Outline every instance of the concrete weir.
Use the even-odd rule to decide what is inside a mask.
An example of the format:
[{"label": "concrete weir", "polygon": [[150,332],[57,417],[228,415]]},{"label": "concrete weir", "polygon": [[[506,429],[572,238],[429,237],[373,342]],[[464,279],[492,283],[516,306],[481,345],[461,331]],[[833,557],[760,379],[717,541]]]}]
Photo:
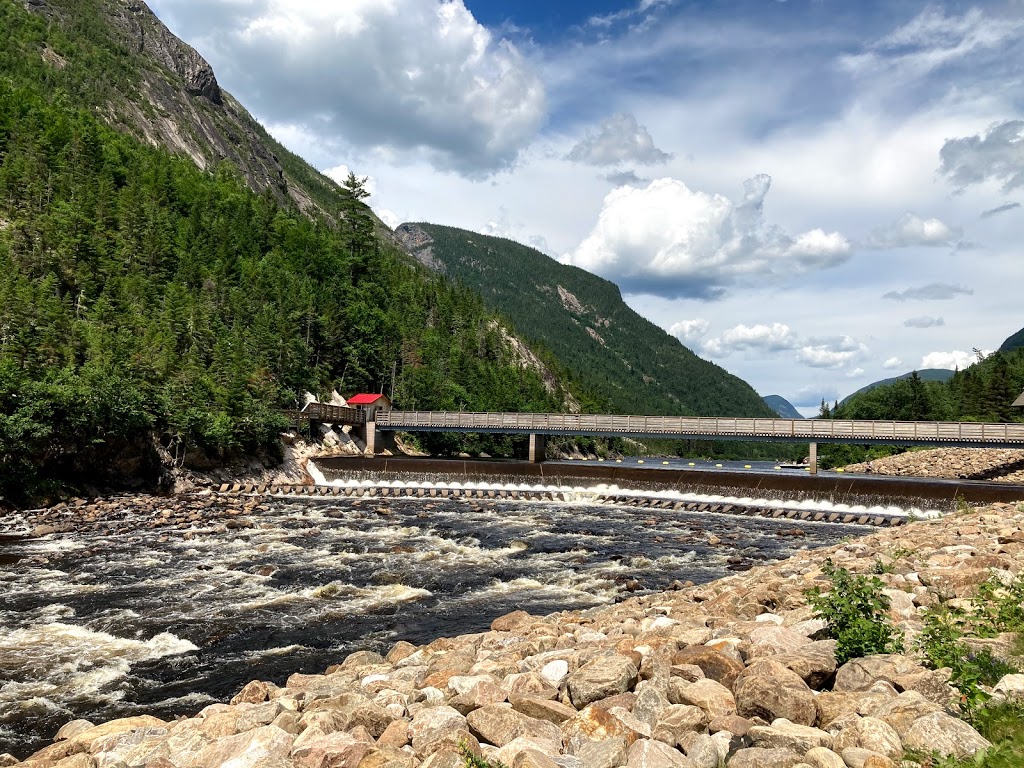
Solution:
[{"label": "concrete weir", "polygon": [[395,498],[435,498],[473,500],[479,499],[554,502],[585,502],[594,504],[703,513],[714,513],[757,517],[884,527],[893,527],[905,524],[906,518],[900,515],[851,513],[782,508],[774,506],[742,505],[725,503],[691,502],[631,494],[614,494],[567,492],[553,489],[541,490],[461,488],[441,488],[373,486],[253,485],[223,484],[216,491],[221,494],[258,496],[265,495],[277,498],[298,497]]}]

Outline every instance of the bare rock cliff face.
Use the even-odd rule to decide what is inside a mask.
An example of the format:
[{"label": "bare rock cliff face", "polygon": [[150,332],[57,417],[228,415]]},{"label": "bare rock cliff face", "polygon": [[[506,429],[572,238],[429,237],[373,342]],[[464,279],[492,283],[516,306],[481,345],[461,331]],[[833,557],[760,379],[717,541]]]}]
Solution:
[{"label": "bare rock cliff face", "polygon": [[445,265],[434,256],[432,244],[434,243],[432,236],[414,224],[405,223],[393,230],[398,242],[423,265],[432,271],[442,274],[446,273]]},{"label": "bare rock cliff face", "polygon": [[[266,133],[236,99],[221,88],[210,64],[194,49],[175,36],[144,3],[137,0],[95,0],[96,8],[106,22],[111,45],[134,54],[138,79],[127,88],[116,90],[112,87],[108,103],[97,106],[97,111],[114,127],[136,134],[152,144],[189,157],[203,169],[212,169],[224,160],[230,162],[255,192],[269,191],[281,202],[292,202],[308,213],[318,209],[300,183],[288,176],[270,144]],[[24,7],[54,23],[71,25],[81,10],[64,0],[26,0]]]}]

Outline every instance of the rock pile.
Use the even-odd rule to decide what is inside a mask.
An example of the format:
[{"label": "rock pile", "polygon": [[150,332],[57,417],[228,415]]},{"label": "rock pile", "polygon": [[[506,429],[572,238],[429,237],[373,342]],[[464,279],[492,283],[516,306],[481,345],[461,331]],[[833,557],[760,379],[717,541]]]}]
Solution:
[{"label": "rock pile", "polygon": [[930,450],[914,451],[846,466],[844,472],[871,473],[885,475],[981,480],[988,480],[1024,484],[1024,450],[1013,449],[947,448],[939,448]]},{"label": "rock pile", "polygon": [[171,497],[162,497],[143,494],[134,494],[95,500],[79,498],[50,507],[25,512],[11,518],[12,526],[0,526],[0,535],[18,532],[26,536],[36,537],[75,532],[88,532],[110,534],[124,533],[142,528],[186,530],[185,537],[221,533],[228,529],[251,528],[257,524],[247,516],[258,511],[261,502],[259,498],[202,494]]},{"label": "rock pile", "polygon": [[[384,655],[361,650],[321,675],[294,674],[282,685],[251,681],[229,704],[213,704],[194,716],[167,723],[146,715],[95,725],[81,720],[63,726],[55,742],[22,763],[33,768],[113,768],[123,766],[170,768],[286,768],[462,768],[464,750],[515,768],[877,768],[917,765],[901,761],[907,748],[967,757],[988,743],[958,716],[958,697],[949,684],[949,670],[928,671],[913,654],[857,658],[837,667],[834,641],[819,638],[824,625],[805,603],[804,590],[822,582],[825,556],[854,572],[883,571],[893,619],[911,646],[921,627],[921,611],[941,597],[965,597],[991,574],[1016,575],[1024,564],[1024,506],[996,505],[983,510],[879,532],[865,538],[685,590],[635,597],[614,606],[535,617],[519,611],[494,620],[490,632],[439,639],[420,648],[400,641]],[[1024,676],[1008,676],[996,688],[1009,693],[1024,691]],[[1008,638],[980,641],[1005,656]]]}]

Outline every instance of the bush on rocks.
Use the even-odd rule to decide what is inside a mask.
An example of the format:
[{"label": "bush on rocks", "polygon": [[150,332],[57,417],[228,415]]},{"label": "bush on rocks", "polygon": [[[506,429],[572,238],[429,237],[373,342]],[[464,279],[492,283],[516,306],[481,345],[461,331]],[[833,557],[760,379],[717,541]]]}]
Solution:
[{"label": "bush on rocks", "polygon": [[853,658],[877,654],[896,653],[903,651],[902,638],[885,617],[891,602],[883,591],[885,585],[879,578],[853,574],[845,568],[837,568],[829,558],[822,570],[832,583],[832,589],[826,593],[816,586],[807,592],[807,598],[819,617],[826,621],[828,634],[837,641],[836,660],[840,665]]}]

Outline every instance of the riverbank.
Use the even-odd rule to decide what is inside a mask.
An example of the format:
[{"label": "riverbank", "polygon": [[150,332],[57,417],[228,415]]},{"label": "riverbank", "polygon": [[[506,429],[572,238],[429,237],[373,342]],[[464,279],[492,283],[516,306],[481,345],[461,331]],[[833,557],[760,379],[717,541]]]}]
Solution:
[{"label": "riverbank", "polygon": [[[907,749],[968,756],[988,744],[960,718],[959,694],[948,684],[949,672],[927,670],[916,652],[837,663],[835,641],[820,638],[823,626],[806,603],[805,589],[828,584],[822,569],[826,559],[852,572],[878,575],[892,603],[888,614],[911,648],[922,630],[924,612],[940,600],[964,601],[994,572],[1012,579],[1024,565],[1024,506],[1000,504],[931,521],[919,521],[690,588],[635,597],[610,606],[538,616],[517,612],[495,620],[489,632],[439,639],[421,647],[399,642],[385,655],[359,651],[318,675],[292,675],[283,686],[253,680],[228,704],[209,705],[195,717],[166,722],[145,715],[95,726],[81,722],[64,726],[59,740],[25,762],[35,768],[102,768],[115,765],[216,766],[296,765],[305,768],[459,768],[459,745],[515,768],[687,768],[795,766],[869,768],[896,765]],[[1019,665],[1011,636],[969,641]],[[995,688],[1021,690],[1024,679],[1009,677]]]},{"label": "riverbank", "polygon": [[953,448],[938,448],[925,450],[917,450],[847,466],[843,468],[846,473],[876,474],[880,475],[975,480],[1009,483],[1024,483],[1024,450],[1009,449]]}]

